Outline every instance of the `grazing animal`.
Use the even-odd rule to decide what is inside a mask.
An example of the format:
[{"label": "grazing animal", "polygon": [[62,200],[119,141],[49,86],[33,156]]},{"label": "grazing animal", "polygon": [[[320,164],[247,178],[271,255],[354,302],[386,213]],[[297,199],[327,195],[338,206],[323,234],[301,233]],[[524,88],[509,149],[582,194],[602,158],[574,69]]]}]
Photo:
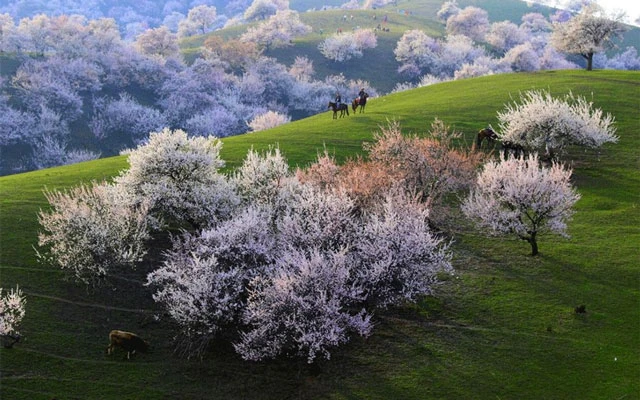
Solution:
[{"label": "grazing animal", "polygon": [[346,111],[346,114],[348,117],[349,113],[347,104],[341,103],[339,107],[335,102],[329,102],[328,104],[328,108],[332,109],[333,113],[333,119],[339,118],[337,116],[338,111],[340,111],[340,118],[344,117]]},{"label": "grazing animal", "polygon": [[502,143],[502,147],[504,151],[505,152],[509,152],[507,153],[513,154],[514,157],[518,157],[522,154],[524,154],[524,148],[522,145],[509,141],[503,141]]},{"label": "grazing animal", "polygon": [[586,313],[586,306],[584,305],[580,305],[580,306],[574,308],[575,313],[579,314]]},{"label": "grazing animal", "polygon": [[116,346],[119,347],[127,352],[127,359],[130,359],[130,355],[139,352],[145,353],[148,351],[149,347],[148,343],[134,333],[117,330],[112,330],[109,334],[109,345],[107,348],[107,354],[112,354]]},{"label": "grazing animal", "polygon": [[352,109],[354,113],[355,113],[358,107],[360,107],[360,113],[363,113],[367,102],[368,94],[365,93],[363,96],[357,97],[352,101]]},{"label": "grazing animal", "polygon": [[480,148],[484,139],[487,139],[488,143],[492,143],[499,138],[498,137],[497,133],[493,130],[491,126],[487,127],[480,130],[478,131],[476,144],[478,148]]},{"label": "grazing animal", "polygon": [[3,346],[3,347],[8,349],[12,348],[14,344],[20,342],[22,336],[18,335],[5,334],[0,336],[2,340]]}]

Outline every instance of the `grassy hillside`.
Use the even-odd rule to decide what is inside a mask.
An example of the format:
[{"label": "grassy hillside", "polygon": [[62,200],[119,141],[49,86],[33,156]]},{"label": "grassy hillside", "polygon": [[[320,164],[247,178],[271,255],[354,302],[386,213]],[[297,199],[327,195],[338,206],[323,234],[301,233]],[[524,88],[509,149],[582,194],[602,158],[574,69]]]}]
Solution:
[{"label": "grassy hillside", "polygon": [[[371,100],[365,113],[334,121],[328,112],[263,132],[224,139],[223,155],[231,168],[238,165],[249,147],[262,148],[278,143],[292,165],[307,165],[325,145],[340,161],[361,151],[361,143],[390,118],[399,120],[406,132],[424,133],[435,116],[464,133],[467,141],[484,125],[495,122],[496,111],[521,91],[534,88],[547,89],[557,95],[569,92],[590,97],[596,106],[615,115],[620,143],[608,145],[600,155],[573,150],[574,182],[582,196],[570,227],[571,241],[548,236],[540,239],[540,257],[531,258],[527,243],[505,239],[486,239],[460,228],[452,248],[457,276],[442,284],[436,297],[427,297],[418,303],[376,313],[377,325],[371,338],[354,340],[331,354],[333,358],[314,367],[286,359],[260,363],[243,362],[225,342],[215,345],[203,360],[184,360],[172,355],[172,337],[176,329],[167,321],[153,318],[159,311],[141,282],[152,265],[151,261],[136,271],[124,271],[106,287],[92,292],[62,279],[63,273],[36,263],[32,246],[37,242],[37,211],[46,205],[41,188],[61,188],[114,175],[127,164],[123,156],[0,178],[0,287],[21,286],[27,295],[27,313],[22,330],[25,339],[11,350],[0,349],[0,398],[5,399],[169,399],[497,399],[628,399],[640,397],[640,273],[637,254],[640,241],[638,203],[640,138],[637,100],[640,89],[640,73],[605,71],[566,71],[504,75],[445,83]],[[127,361],[122,352],[105,356],[108,330],[117,328],[135,331],[152,342],[153,352]],[[574,307],[584,304],[588,313],[575,315]]]}]

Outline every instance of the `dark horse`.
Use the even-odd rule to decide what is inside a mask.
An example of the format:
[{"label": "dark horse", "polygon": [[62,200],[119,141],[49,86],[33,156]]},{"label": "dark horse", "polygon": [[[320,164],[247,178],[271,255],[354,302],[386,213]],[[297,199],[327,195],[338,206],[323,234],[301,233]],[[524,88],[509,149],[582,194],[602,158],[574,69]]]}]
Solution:
[{"label": "dark horse", "polygon": [[349,113],[347,104],[341,103],[339,107],[335,102],[329,102],[328,104],[328,108],[332,109],[333,113],[333,119],[339,118],[337,116],[338,110],[340,113],[340,118],[344,117],[346,111],[346,114],[348,117]]},{"label": "dark horse", "polygon": [[363,113],[367,102],[368,94],[364,94],[366,95],[360,97],[356,97],[352,102],[352,109],[355,114],[355,112],[359,105],[360,109],[360,113]]},{"label": "dark horse", "polygon": [[517,143],[516,143],[509,141],[503,141],[502,144],[502,148],[505,153],[505,154],[509,154],[512,155],[517,158],[525,154],[525,150],[523,146]]},{"label": "dark horse", "polygon": [[492,143],[499,138],[497,134],[491,127],[487,127],[478,131],[477,137],[476,144],[478,148],[480,148],[484,139],[488,139],[486,140],[490,143]]}]

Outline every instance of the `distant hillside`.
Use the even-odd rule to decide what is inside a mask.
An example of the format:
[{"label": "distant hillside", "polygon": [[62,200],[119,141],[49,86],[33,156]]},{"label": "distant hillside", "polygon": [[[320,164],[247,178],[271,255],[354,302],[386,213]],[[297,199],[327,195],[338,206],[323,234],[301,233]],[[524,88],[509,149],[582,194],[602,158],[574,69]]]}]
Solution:
[{"label": "distant hillside", "polygon": [[[189,37],[181,41],[180,51],[171,42],[172,55],[147,54],[137,49],[130,40],[115,40],[115,45],[101,42],[108,37],[86,21],[56,16],[40,18],[47,23],[42,30],[58,40],[46,40],[38,35],[23,35],[14,25],[2,45],[0,57],[0,125],[1,175],[113,155],[145,139],[150,132],[166,126],[184,129],[194,135],[230,136],[248,132],[253,119],[270,110],[280,112],[295,120],[323,111],[328,100],[339,90],[345,98],[353,97],[363,85],[374,96],[419,85],[422,77],[428,76],[429,82],[516,70],[559,69],[575,67],[560,54],[550,51],[552,61],[543,66],[535,63],[548,54],[541,45],[533,56],[507,58],[502,50],[458,36],[445,37],[445,25],[435,17],[443,2],[434,0],[400,0],[375,9],[344,10],[333,7],[309,7],[317,2],[291,2],[294,8],[315,11],[301,12],[300,18],[313,29],[311,33],[291,40],[291,46],[267,49],[263,54],[276,60],[251,58],[247,65],[224,68],[228,60],[216,59],[198,60],[204,42],[211,34],[226,39],[237,38],[256,22],[221,29],[207,35]],[[317,46],[338,30],[349,32],[358,28],[375,29],[377,47],[363,50],[362,55],[343,62],[332,61],[322,55]],[[394,53],[399,40],[407,30],[418,29],[430,36],[440,51],[422,65],[398,62]],[[458,2],[460,7],[472,5],[486,9],[491,23],[508,19],[518,24],[525,13],[536,12],[549,15],[551,9],[518,1],[477,0]],[[302,55],[313,64],[313,76],[297,76],[287,69]],[[631,29],[617,51],[625,50],[626,44],[640,44],[640,29]],[[576,64],[583,62],[580,56],[573,56],[569,59]],[[19,79],[14,79],[17,69],[24,63]],[[55,32],[59,24],[68,24],[65,30]],[[617,62],[611,68],[624,68],[625,63]],[[187,65],[173,58],[183,56]],[[401,76],[399,66],[410,72]],[[525,36],[535,43],[546,41]],[[527,60],[524,66],[515,64],[522,59]],[[243,2],[233,2],[228,5],[241,6]]]},{"label": "distant hillside", "polygon": [[[312,61],[316,73],[315,78],[320,79],[328,75],[342,74],[348,79],[359,79],[367,81],[380,92],[388,94],[397,84],[406,80],[397,72],[399,65],[393,53],[399,39],[407,30],[419,29],[433,37],[441,37],[445,35],[445,26],[435,15],[443,4],[442,0],[401,0],[373,10],[343,10],[335,9],[310,11],[301,14],[301,20],[313,28],[312,34],[295,40],[292,46],[265,51],[265,55],[276,58],[280,62],[286,65],[291,65],[297,56],[304,56]],[[339,63],[327,59],[318,51],[318,45],[325,39],[340,29],[347,31],[357,28],[375,28],[386,14],[388,19],[389,32],[377,31],[378,47],[364,51],[363,57]],[[547,17],[557,10],[543,5],[516,0],[462,0],[457,2],[460,8],[471,6],[482,8],[488,12],[490,23],[508,20],[520,25],[522,16],[527,13],[539,13]],[[199,53],[206,36],[198,36],[185,39],[180,43],[187,60],[193,60]],[[640,52],[640,28],[630,27],[617,49],[609,53],[623,50],[629,46],[636,47]],[[210,34],[230,38],[238,37],[248,28],[245,26],[236,26],[217,31]],[[291,7],[298,10],[310,10],[299,5],[304,1],[291,1]],[[582,62],[581,58],[575,58],[575,62]]]}]

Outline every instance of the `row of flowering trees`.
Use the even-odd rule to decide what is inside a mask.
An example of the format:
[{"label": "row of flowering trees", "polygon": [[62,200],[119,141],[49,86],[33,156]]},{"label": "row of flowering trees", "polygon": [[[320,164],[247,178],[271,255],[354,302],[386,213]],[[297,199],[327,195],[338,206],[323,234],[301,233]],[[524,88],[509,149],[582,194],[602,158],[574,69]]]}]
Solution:
[{"label": "row of flowering trees", "polygon": [[[78,280],[93,285],[120,267],[135,264],[146,254],[149,235],[177,224],[188,230],[182,237],[176,238],[162,265],[146,278],[155,291],[154,298],[182,328],[181,349],[188,355],[201,355],[209,341],[216,336],[231,338],[239,354],[246,359],[257,360],[285,354],[304,356],[310,363],[317,357],[329,357],[331,348],[347,341],[352,334],[369,335],[372,329],[371,315],[375,309],[411,300],[433,291],[439,273],[451,272],[449,247],[429,229],[428,207],[415,192],[385,179],[375,198],[357,190],[348,191],[343,187],[358,188],[347,180],[361,180],[361,174],[346,173],[342,179],[344,186],[311,178],[314,174],[291,171],[278,148],[262,154],[250,150],[243,165],[231,176],[220,175],[219,141],[215,138],[189,137],[182,131],[165,130],[151,135],[149,143],[129,153],[130,168],[110,183],[103,183],[48,195],[53,210],[40,213],[42,260],[69,271]],[[117,196],[118,210],[112,207],[113,194]],[[381,137],[378,145],[387,148],[386,139]]]}]

